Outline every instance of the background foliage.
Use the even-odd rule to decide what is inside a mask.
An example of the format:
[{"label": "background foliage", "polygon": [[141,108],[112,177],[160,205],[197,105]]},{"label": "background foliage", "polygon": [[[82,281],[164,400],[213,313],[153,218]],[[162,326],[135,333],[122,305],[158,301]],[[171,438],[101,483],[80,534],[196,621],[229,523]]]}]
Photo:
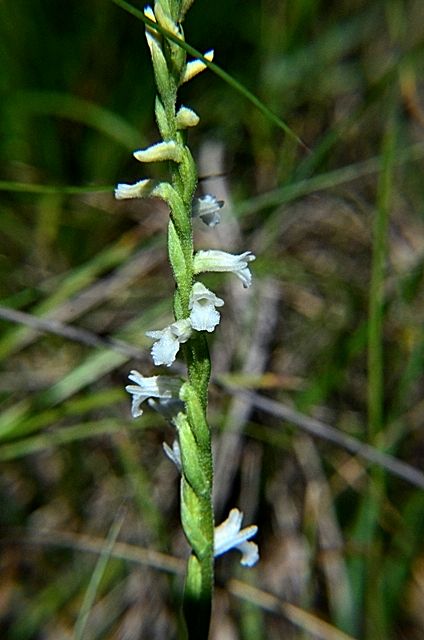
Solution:
[{"label": "background foliage", "polygon": [[[423,90],[424,7],[420,0],[280,1],[196,0],[186,19],[186,40],[201,51],[214,47],[217,63],[263,101],[305,142],[307,150],[281,131],[241,95],[209,71],[185,87],[183,100],[201,115],[201,123],[189,140],[202,169],[199,191],[215,193],[227,201],[216,247],[256,253],[255,284],[248,293],[228,279],[234,301],[224,306],[222,326],[213,338],[214,381],[209,408],[216,445],[217,521],[235,504],[244,511],[246,524],[257,522],[262,560],[252,571],[239,568],[235,554],[218,560],[213,638],[329,638],[418,639],[424,637],[423,460],[424,261]],[[165,326],[171,317],[169,272],[164,244],[165,210],[157,201],[115,203],[111,190],[117,181],[131,182],[143,174],[129,152],[156,140],[153,79],[142,23],[107,0],[61,4],[50,0],[7,0],[0,5],[0,230],[0,383],[1,536],[0,635],[15,640],[71,638],[175,638],[182,563],[187,550],[178,521],[178,484],[175,470],[162,453],[162,441],[172,442],[172,430],[151,411],[131,422],[124,386],[129,369],[153,371],[144,330]],[[366,451],[328,443],[328,426],[404,461],[409,480],[401,477],[392,457],[383,466],[369,464]],[[212,246],[214,233],[196,226],[197,245]],[[317,419],[322,438],[310,438],[307,415]],[[296,409],[290,419],[281,419],[280,407]],[[275,399],[279,405],[260,404],[264,397]]]}]

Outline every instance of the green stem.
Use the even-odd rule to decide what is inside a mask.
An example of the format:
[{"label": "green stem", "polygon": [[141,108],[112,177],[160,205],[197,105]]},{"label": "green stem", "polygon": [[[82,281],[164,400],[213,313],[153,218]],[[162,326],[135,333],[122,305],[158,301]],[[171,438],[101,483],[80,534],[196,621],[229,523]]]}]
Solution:
[{"label": "green stem", "polygon": [[[206,420],[207,396],[211,365],[206,336],[199,332],[194,332],[182,350],[186,360],[189,382],[184,385],[180,395],[186,406],[186,415],[179,413],[175,421],[179,437],[182,469],[181,488],[181,521],[187,539],[193,550],[188,562],[183,604],[183,610],[189,640],[208,640],[214,580],[213,563],[214,529],[212,495],[213,472],[210,430]],[[171,210],[168,232],[168,253],[176,285],[174,300],[174,315],[176,321],[188,318],[190,313],[189,303],[193,282],[193,238],[191,214],[193,197],[197,184],[196,166],[182,134],[177,128],[176,111],[176,92],[185,64],[185,53],[181,59],[181,50],[172,50],[173,44],[168,42],[162,49],[166,62],[167,76],[162,63],[154,66],[158,88],[155,111],[159,129],[164,140],[172,141],[182,149],[182,157],[180,163],[170,162],[171,182],[167,200]],[[172,18],[180,14],[177,0],[170,5],[164,2],[162,8],[171,7]]]},{"label": "green stem", "polygon": [[[394,99],[390,96],[389,113],[382,148],[382,165],[378,189],[377,208],[373,231],[373,249],[369,305],[368,344],[368,442],[374,446],[382,446],[379,437],[384,428],[384,363],[383,340],[384,304],[384,288],[387,254],[387,237],[392,193],[396,132]],[[385,619],[381,614],[384,609],[380,597],[381,590],[376,579],[381,561],[381,552],[377,530],[385,489],[385,475],[383,469],[373,467],[370,472],[370,480],[367,494],[364,499],[368,502],[369,516],[366,540],[368,562],[365,574],[366,591],[365,638],[386,637]]]},{"label": "green stem", "polygon": [[[210,433],[206,420],[207,394],[211,366],[206,338],[203,334],[195,332],[183,348],[189,375],[188,392],[184,398],[187,410],[187,421],[178,426],[182,459],[181,502],[181,519],[186,536],[192,546],[193,552],[188,563],[183,607],[189,640],[206,640],[208,636],[210,621],[213,586],[213,518],[212,495],[212,459]],[[169,236],[169,254],[177,284],[174,301],[175,320],[189,317],[189,300],[193,278],[193,258],[190,205],[186,210],[186,224],[178,224],[171,218]],[[178,264],[172,259],[176,256],[184,257],[185,269],[181,268],[182,260]],[[190,239],[183,233],[184,228],[190,228]],[[182,429],[186,423],[188,427],[187,433]],[[178,185],[174,183],[174,188],[178,189]],[[192,438],[193,446],[189,447]]]}]

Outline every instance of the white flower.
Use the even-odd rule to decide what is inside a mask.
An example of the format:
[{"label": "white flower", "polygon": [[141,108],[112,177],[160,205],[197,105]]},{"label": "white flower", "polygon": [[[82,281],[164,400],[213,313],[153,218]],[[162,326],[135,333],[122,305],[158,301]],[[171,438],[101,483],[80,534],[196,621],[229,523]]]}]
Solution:
[{"label": "white flower", "polygon": [[192,217],[200,217],[205,224],[211,227],[214,227],[220,223],[220,217],[219,210],[224,205],[224,201],[220,200],[218,201],[216,197],[210,194],[207,194],[203,196],[195,199],[192,206]]},{"label": "white flower", "polygon": [[185,106],[181,106],[178,111],[176,115],[176,125],[179,130],[195,126],[199,123],[200,118],[193,110]]},{"label": "white flower", "polygon": [[144,179],[132,184],[126,184],[122,183],[118,184],[115,190],[115,199],[126,199],[147,197],[152,194],[152,191],[156,185],[156,181],[149,179]]},{"label": "white flower", "polygon": [[243,517],[243,513],[236,509],[232,509],[227,519],[220,525],[215,527],[214,536],[214,556],[216,557],[233,548],[238,549],[242,554],[241,565],[250,567],[254,565],[259,559],[258,547],[255,543],[247,541],[257,533],[258,528],[255,524],[240,530]]},{"label": "white flower", "polygon": [[178,440],[174,440],[171,448],[167,443],[163,442],[163,447],[164,451],[167,456],[176,466],[180,474],[182,469],[181,454],[180,448]]},{"label": "white flower", "polygon": [[189,318],[192,328],[197,331],[205,331],[212,332],[220,320],[220,313],[214,308],[224,306],[224,301],[216,296],[213,292],[208,289],[200,282],[197,282],[193,285],[190,297],[189,307],[191,311]]},{"label": "white flower", "polygon": [[239,255],[235,255],[219,250],[201,250],[196,253],[194,257],[194,274],[211,271],[218,272],[232,272],[241,280],[245,289],[251,285],[252,277],[248,267],[248,263],[255,260],[256,256],[249,251]]},{"label": "white flower", "polygon": [[171,208],[176,209],[184,206],[180,197],[172,185],[166,182],[158,182],[157,180],[149,179],[144,179],[132,184],[119,183],[115,189],[115,199],[123,199],[142,198],[155,197],[163,199]]},{"label": "white flower", "polygon": [[167,142],[160,142],[144,149],[135,151],[132,155],[141,162],[152,162],[170,160],[177,162],[181,162],[182,154],[182,147],[172,140]]},{"label": "white flower", "polygon": [[132,408],[131,413],[134,418],[141,416],[143,412],[140,407],[141,403],[150,398],[156,398],[160,401],[166,401],[172,398],[179,398],[179,393],[181,386],[181,381],[177,379],[165,376],[161,376],[145,377],[136,370],[132,370],[129,375],[129,379],[137,384],[125,386],[126,391],[132,395]]},{"label": "white flower", "polygon": [[159,365],[163,364],[169,366],[173,363],[179,350],[180,344],[184,343],[190,338],[192,331],[190,322],[187,318],[173,323],[162,330],[146,332],[146,336],[150,337],[156,340],[151,350],[152,357],[155,365]]},{"label": "white flower", "polygon": [[[204,70],[207,66],[201,59],[196,59],[188,63],[187,63],[184,75],[182,81],[183,84],[188,81]],[[210,50],[203,55],[208,61],[212,61],[214,56],[214,51]]]}]

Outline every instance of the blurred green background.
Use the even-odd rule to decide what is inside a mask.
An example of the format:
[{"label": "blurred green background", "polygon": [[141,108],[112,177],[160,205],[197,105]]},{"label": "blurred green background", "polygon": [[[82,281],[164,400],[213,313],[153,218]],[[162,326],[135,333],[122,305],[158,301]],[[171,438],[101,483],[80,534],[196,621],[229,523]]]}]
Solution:
[{"label": "blurred green background", "polygon": [[[215,48],[215,62],[250,90],[303,140],[303,147],[210,70],[183,87],[179,98],[202,118],[189,141],[200,168],[199,193],[211,192],[226,200],[222,224],[214,231],[195,225],[196,246],[255,252],[254,285],[247,292],[230,279],[205,278],[226,301],[219,330],[210,338],[214,373],[209,410],[216,446],[216,514],[220,522],[235,505],[245,512],[245,524],[258,523],[261,561],[253,570],[241,569],[235,552],[218,560],[213,639],[424,639],[424,438],[423,434],[424,298],[424,141],[424,5],[421,0],[289,0],[196,0],[185,21],[186,40],[201,51]],[[170,322],[172,285],[165,248],[166,209],[157,201],[114,201],[113,185],[147,176],[130,152],[158,139],[153,113],[154,85],[143,24],[110,1],[4,0],[0,5],[0,462],[1,539],[0,636],[16,640],[176,638],[183,563],[188,550],[179,525],[178,474],[163,454],[162,441],[172,443],[172,429],[152,410],[132,422],[124,386],[130,368],[154,375],[145,332]],[[322,438],[307,435],[308,417],[316,418]],[[388,454],[383,466],[369,464],[376,448]],[[337,444],[328,443],[330,426],[345,438]],[[352,441],[371,446],[354,456]]]}]

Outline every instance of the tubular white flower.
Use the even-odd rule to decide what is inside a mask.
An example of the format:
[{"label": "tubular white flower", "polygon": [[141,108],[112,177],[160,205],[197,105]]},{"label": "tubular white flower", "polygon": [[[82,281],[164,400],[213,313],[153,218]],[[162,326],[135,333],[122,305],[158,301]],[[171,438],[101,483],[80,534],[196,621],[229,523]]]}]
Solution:
[{"label": "tubular white flower", "polygon": [[152,191],[156,185],[156,181],[151,179],[144,179],[132,184],[127,184],[121,183],[116,186],[115,191],[115,199],[123,199],[140,198],[147,197],[152,194]]},{"label": "tubular white flower", "polygon": [[232,549],[238,549],[242,554],[241,565],[251,567],[259,560],[259,554],[257,544],[247,541],[257,533],[258,528],[255,524],[240,530],[243,517],[243,513],[236,509],[232,509],[227,519],[214,529],[214,556],[216,557]]},{"label": "tubular white flower", "polygon": [[133,156],[141,162],[152,162],[170,160],[177,162],[181,162],[182,156],[182,148],[173,141],[166,142],[161,142],[150,146],[145,149],[134,151]]},{"label": "tubular white flower", "polygon": [[166,401],[172,399],[178,399],[181,386],[181,381],[172,377],[162,376],[145,377],[136,370],[132,370],[128,376],[131,381],[137,383],[134,385],[126,385],[125,390],[132,395],[132,407],[131,411],[133,418],[141,416],[143,412],[140,407],[141,403],[150,398],[156,398],[160,401]]},{"label": "tubular white flower", "polygon": [[218,250],[201,250],[196,253],[194,257],[194,273],[197,274],[204,272],[232,272],[241,280],[245,289],[251,285],[252,278],[251,273],[248,267],[248,263],[255,260],[256,256],[249,251],[239,255],[232,254]]},{"label": "tubular white flower", "polygon": [[181,454],[180,448],[178,440],[173,440],[172,448],[164,441],[162,445],[166,455],[175,465],[180,473],[182,469]]},{"label": "tubular white flower", "polygon": [[[208,67],[203,61],[199,59],[194,60],[187,63],[184,75],[182,81],[184,83],[190,80]],[[203,55],[207,60],[211,62],[214,57],[214,50],[210,50]]]},{"label": "tubular white flower", "polygon": [[218,199],[214,196],[210,194],[205,195],[195,199],[192,206],[192,218],[198,217],[201,218],[204,223],[210,227],[214,227],[219,224],[221,219],[219,211],[224,205],[224,201]]},{"label": "tubular white flower", "polygon": [[191,325],[189,319],[185,319],[175,322],[162,330],[146,332],[146,336],[150,337],[156,340],[151,350],[151,354],[155,365],[164,365],[169,366],[174,362],[181,344],[186,342],[190,338],[192,331]]},{"label": "tubular white flower", "polygon": [[196,126],[199,122],[200,118],[193,110],[185,106],[181,106],[176,115],[176,125],[179,130],[184,129],[190,127]]},{"label": "tubular white flower", "polygon": [[214,308],[224,306],[224,301],[216,296],[213,292],[208,289],[200,282],[197,282],[193,285],[190,297],[189,307],[191,311],[189,318],[192,328],[197,331],[205,331],[212,332],[220,320],[220,313]]}]

